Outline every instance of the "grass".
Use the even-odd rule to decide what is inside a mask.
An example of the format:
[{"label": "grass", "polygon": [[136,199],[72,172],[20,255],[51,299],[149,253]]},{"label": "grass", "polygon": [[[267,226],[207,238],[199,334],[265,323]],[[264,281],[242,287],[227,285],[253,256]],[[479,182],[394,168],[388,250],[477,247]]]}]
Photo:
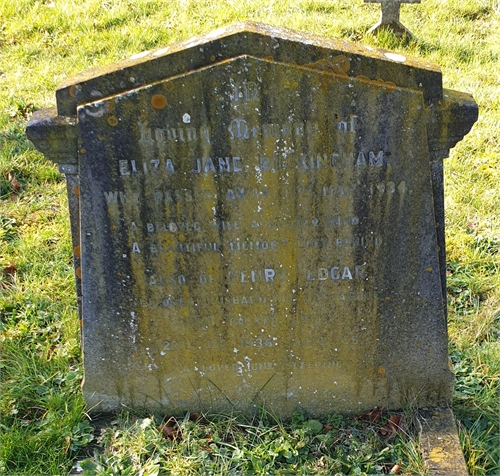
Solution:
[{"label": "grass", "polygon": [[[493,0],[427,0],[418,5],[402,5],[402,20],[419,41],[402,41],[389,34],[370,37],[364,34],[378,18],[380,6],[352,0],[270,0],[214,1],[176,0],[168,3],[157,0],[21,0],[0,3],[0,327],[2,392],[0,398],[0,474],[67,474],[82,449],[89,448],[92,432],[79,389],[82,373],[64,180],[55,167],[29,145],[23,131],[32,110],[53,105],[55,86],[65,77],[240,20],[258,21],[386,48],[437,62],[442,68],[445,87],[472,93],[480,107],[480,118],[470,134],[456,146],[445,163],[445,176],[450,352],[456,375],[454,409],[469,470],[474,476],[499,473],[500,286],[500,190],[499,78],[500,64],[500,3]],[[165,416],[142,415],[138,421],[125,412],[98,436],[103,453],[87,461],[87,474],[158,474],[157,467],[168,465],[172,474],[187,474],[253,471],[259,474],[286,472],[360,474],[387,470],[386,462],[404,462],[403,472],[423,472],[412,438],[387,441],[377,432],[381,426],[334,416],[320,427],[303,415],[284,425],[267,415],[251,421],[233,417],[211,416],[208,422],[179,419],[180,440],[163,438],[158,426]]]},{"label": "grass", "polygon": [[[414,473],[422,472],[423,467],[416,440],[409,440],[405,434],[382,437],[377,431],[380,427],[369,421],[347,419],[338,415],[332,415],[324,424],[299,412],[295,412],[290,423],[285,426],[263,410],[250,422],[241,417],[222,415],[214,416],[210,421],[187,414],[184,418],[177,420],[172,419],[159,425],[153,417],[131,419],[126,412],[110,426],[101,431],[99,441],[105,450],[80,463],[86,474],[120,474],[124,465],[131,468],[132,474],[138,474],[142,470],[146,474],[177,474],[182,475],[209,474],[302,474],[379,474],[390,471],[399,460],[407,462],[406,469]],[[388,421],[382,419],[381,424]]]}]

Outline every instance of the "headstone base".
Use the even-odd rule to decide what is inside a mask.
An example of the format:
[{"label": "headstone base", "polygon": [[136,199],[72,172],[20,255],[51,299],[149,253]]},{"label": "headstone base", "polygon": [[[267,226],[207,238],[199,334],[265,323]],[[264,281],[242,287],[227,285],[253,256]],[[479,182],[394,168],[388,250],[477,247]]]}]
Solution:
[{"label": "headstone base", "polygon": [[426,467],[430,476],[468,476],[469,474],[461,448],[457,429],[452,410],[448,408],[436,408],[420,411],[421,422],[422,426],[421,445]]},{"label": "headstone base", "polygon": [[402,23],[398,22],[383,23],[380,21],[369,29],[368,32],[370,34],[378,34],[381,30],[389,31],[395,34],[398,38],[405,37],[416,40],[416,38]]}]

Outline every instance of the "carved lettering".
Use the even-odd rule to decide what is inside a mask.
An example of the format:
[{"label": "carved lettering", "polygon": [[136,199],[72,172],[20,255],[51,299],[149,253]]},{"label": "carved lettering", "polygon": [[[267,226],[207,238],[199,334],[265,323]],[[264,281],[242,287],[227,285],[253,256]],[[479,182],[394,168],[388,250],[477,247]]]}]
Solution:
[{"label": "carved lettering", "polygon": [[376,154],[372,151],[368,151],[368,160],[367,162],[366,157],[363,152],[359,152],[356,164],[357,167],[367,167],[365,166],[374,167],[380,167],[384,165],[384,152],[380,151]]},{"label": "carved lettering", "polygon": [[155,143],[162,144],[166,142],[182,143],[186,142],[191,143],[200,141],[202,145],[210,145],[210,132],[208,126],[202,126],[198,129],[192,126],[178,127],[172,127],[168,126],[164,127],[155,127],[153,135],[153,127],[148,126],[148,122],[138,121],[138,126],[140,135],[139,144],[151,144]]},{"label": "carved lettering", "polygon": [[241,159],[240,157],[232,157],[218,158],[214,159],[209,157],[208,158],[196,159],[194,167],[191,172],[197,174],[206,173],[222,173],[233,172],[237,173],[242,172],[241,163],[240,165]]},{"label": "carved lettering", "polygon": [[250,137],[249,132],[249,128],[245,119],[234,119],[230,124],[228,128],[230,135],[230,140],[239,139],[249,139]]},{"label": "carved lettering", "polygon": [[252,81],[247,82],[232,84],[232,90],[229,95],[233,102],[237,103],[240,102],[246,102],[246,103],[259,101],[259,89],[256,83]]},{"label": "carved lettering", "polygon": [[315,269],[307,269],[307,281],[323,281],[330,279],[334,281],[343,280],[351,280],[355,279],[357,280],[361,279],[362,280],[367,278],[367,276],[363,269],[365,265],[356,265],[352,267],[342,265],[327,267],[322,267]]},{"label": "carved lettering", "polygon": [[[339,368],[341,364],[337,361],[329,360],[331,361],[316,362],[292,361],[292,365],[294,369],[312,369],[333,368]],[[315,343],[311,343],[310,346],[315,346]]]}]

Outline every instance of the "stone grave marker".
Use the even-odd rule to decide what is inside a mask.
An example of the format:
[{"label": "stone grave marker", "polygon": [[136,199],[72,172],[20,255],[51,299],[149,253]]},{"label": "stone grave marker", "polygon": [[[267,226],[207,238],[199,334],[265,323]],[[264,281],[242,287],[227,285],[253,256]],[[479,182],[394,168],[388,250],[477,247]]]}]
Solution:
[{"label": "stone grave marker", "polygon": [[370,33],[374,33],[382,29],[388,29],[394,32],[398,36],[406,35],[411,37],[413,36],[400,21],[400,8],[402,3],[421,3],[421,0],[364,0],[365,3],[381,3],[381,14],[379,22],[370,28],[368,32]]},{"label": "stone grave marker", "polygon": [[452,381],[447,352],[442,163],[450,148],[467,133],[477,117],[477,106],[469,95],[442,89],[441,73],[437,65],[372,48],[246,22],[67,79],[56,92],[58,107],[36,112],[27,127],[28,136],[67,176],[78,293],[80,297],[85,378],[83,391],[88,404],[103,409],[118,409],[121,404],[162,408],[166,411],[239,410],[250,413],[259,404],[282,416],[302,407],[315,416],[332,412],[360,412],[378,406],[397,408],[413,397],[420,405],[431,406],[450,402]]}]

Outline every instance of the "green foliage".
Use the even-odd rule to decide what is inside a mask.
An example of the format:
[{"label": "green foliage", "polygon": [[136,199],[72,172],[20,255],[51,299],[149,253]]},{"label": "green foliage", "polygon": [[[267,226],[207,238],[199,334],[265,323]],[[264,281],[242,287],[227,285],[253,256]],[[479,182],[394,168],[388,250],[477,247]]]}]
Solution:
[{"label": "green foliage", "polygon": [[60,474],[67,467],[69,458],[74,455],[83,442],[88,444],[88,423],[84,414],[84,405],[80,392],[81,368],[72,364],[78,356],[77,340],[61,324],[62,319],[68,321],[68,316],[58,314],[52,303],[41,301],[38,307],[28,301],[18,304],[10,304],[4,301],[3,305],[1,334],[2,358],[0,362],[2,378],[2,392],[0,398],[0,412],[3,428],[0,445],[0,463],[7,474]]},{"label": "green foliage", "polygon": [[[378,19],[380,6],[350,0],[246,1],[146,0],[21,0],[0,2],[0,262],[0,330],[2,391],[0,395],[0,474],[67,474],[78,451],[90,444],[92,436],[79,390],[82,373],[64,181],[57,168],[31,147],[23,132],[32,111],[54,104],[54,88],[65,77],[237,21],[252,20],[391,49],[406,55],[428,58],[442,66],[445,87],[472,93],[480,107],[480,119],[469,135],[452,150],[451,157],[445,161],[445,176],[450,352],[457,377],[454,407],[470,472],[475,476],[499,472],[498,433],[500,338],[500,293],[499,250],[500,156],[498,75],[500,50],[499,5],[497,0],[427,0],[419,5],[402,5],[402,21],[419,40],[399,39],[389,33],[368,37],[365,32]],[[100,435],[103,452],[81,464],[87,474],[198,474],[202,467],[207,474],[267,474],[361,474],[387,470],[387,462],[408,461],[405,471],[419,473],[418,450],[412,439],[385,444],[370,427],[334,414],[324,424],[298,412],[287,427],[262,411],[258,421],[243,424],[230,416],[204,424],[183,420],[178,424],[183,438],[171,441],[162,437],[152,417],[136,421],[120,418]]]},{"label": "green foliage", "polygon": [[16,224],[16,219],[5,216],[0,216],[0,241],[11,241],[15,239],[17,235]]},{"label": "green foliage", "polygon": [[177,422],[175,436],[166,439],[162,433],[162,426],[155,422],[154,417],[138,419],[124,413],[108,427],[101,431],[99,442],[103,449],[81,463],[85,475],[134,474],[162,475],[171,474],[253,474],[257,475],[278,474],[322,474],[326,475],[339,474],[380,474],[391,469],[399,461],[407,471],[423,472],[421,458],[410,458],[407,451],[415,442],[408,442],[407,435],[391,441],[378,436],[376,426],[370,423],[333,414],[329,420],[337,422],[338,427],[305,417],[300,421],[295,418],[289,426],[274,420],[274,424],[263,424],[262,419],[244,423],[243,417],[216,416],[210,421],[203,419],[193,422],[188,416]]},{"label": "green foliage", "polygon": [[475,346],[472,350],[454,351],[451,356],[454,366],[456,377],[454,410],[459,421],[460,435],[463,448],[470,467],[474,468],[474,474],[491,474],[489,468],[494,469],[500,460],[500,447],[498,443],[498,408],[500,408],[500,349],[488,347],[487,352]]}]

